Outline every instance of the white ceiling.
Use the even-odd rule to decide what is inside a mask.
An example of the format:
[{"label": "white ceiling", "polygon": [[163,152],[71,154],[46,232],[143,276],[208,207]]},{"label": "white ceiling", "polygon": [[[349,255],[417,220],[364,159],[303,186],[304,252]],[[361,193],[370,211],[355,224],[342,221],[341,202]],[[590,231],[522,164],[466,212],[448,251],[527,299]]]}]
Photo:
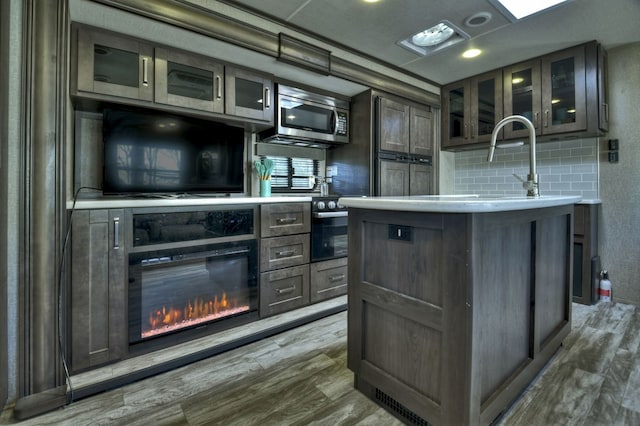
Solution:
[{"label": "white ceiling", "polygon": [[[571,0],[566,4],[513,24],[487,0],[382,0],[371,5],[361,0],[228,0],[227,3],[250,7],[259,13],[320,36],[439,84],[444,84],[517,62],[592,40],[597,40],[607,49],[634,42],[640,42],[640,0]],[[470,39],[426,57],[415,54],[396,44],[400,40],[444,20],[448,20],[468,34]],[[474,28],[464,25],[465,18],[479,12],[489,12],[493,18],[483,26]],[[471,47],[481,48],[484,54],[474,59],[461,59],[461,53]]]}]

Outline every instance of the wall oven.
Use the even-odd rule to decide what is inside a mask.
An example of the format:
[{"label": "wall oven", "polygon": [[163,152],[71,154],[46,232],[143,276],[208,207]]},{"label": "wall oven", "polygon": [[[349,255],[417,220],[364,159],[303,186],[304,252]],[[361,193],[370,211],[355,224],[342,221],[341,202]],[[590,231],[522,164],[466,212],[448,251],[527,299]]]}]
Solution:
[{"label": "wall oven", "polygon": [[266,142],[301,145],[307,142],[311,147],[314,143],[331,144],[341,144],[349,142],[349,102],[332,97],[316,94],[289,86],[279,85],[278,88],[275,127],[265,131],[260,134],[261,139]]},{"label": "wall oven", "polygon": [[312,201],[311,254],[311,262],[317,262],[344,257],[348,256],[348,215],[347,208],[337,203],[337,197],[314,197]]}]

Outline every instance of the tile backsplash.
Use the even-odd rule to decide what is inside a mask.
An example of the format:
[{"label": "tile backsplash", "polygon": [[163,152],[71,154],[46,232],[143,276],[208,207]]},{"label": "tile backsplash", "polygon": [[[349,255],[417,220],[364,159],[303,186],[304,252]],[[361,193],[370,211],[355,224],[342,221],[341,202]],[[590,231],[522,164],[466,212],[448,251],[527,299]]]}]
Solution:
[{"label": "tile backsplash", "polygon": [[[598,199],[598,138],[590,138],[541,143],[537,145],[537,171],[539,178],[541,195],[580,195],[585,199]],[[522,183],[512,175],[516,174],[525,180],[529,170],[529,146],[525,145],[521,147],[496,149],[492,164],[487,161],[488,150],[479,150],[459,152],[455,153],[454,193],[461,194],[525,195],[526,191],[522,187]]]}]

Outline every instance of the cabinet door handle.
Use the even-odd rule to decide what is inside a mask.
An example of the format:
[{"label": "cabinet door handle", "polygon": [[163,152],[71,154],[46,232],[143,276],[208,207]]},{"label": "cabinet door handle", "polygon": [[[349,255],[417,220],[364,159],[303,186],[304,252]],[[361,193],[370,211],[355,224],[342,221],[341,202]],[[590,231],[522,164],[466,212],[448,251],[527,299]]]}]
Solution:
[{"label": "cabinet door handle", "polygon": [[113,220],[113,226],[114,238],[113,249],[117,249],[116,250],[120,248],[120,221],[119,217],[114,217]]},{"label": "cabinet door handle", "polygon": [[282,251],[276,252],[276,258],[281,258],[294,256],[295,252],[294,250],[284,250]]},{"label": "cabinet door handle", "polygon": [[220,76],[216,76],[217,93],[216,94],[217,99],[221,99],[222,97],[222,85],[221,78]]},{"label": "cabinet door handle", "polygon": [[536,112],[535,115],[535,120],[534,127],[537,128],[539,127],[539,121],[540,119],[539,114],[540,116],[539,112]]},{"label": "cabinet door handle", "polygon": [[549,123],[549,110],[545,110],[544,121],[543,125],[545,128],[548,127]]},{"label": "cabinet door handle", "polygon": [[333,282],[340,281],[344,280],[345,276],[345,274],[338,274],[329,277],[329,281],[333,283]]},{"label": "cabinet door handle", "polygon": [[278,218],[276,222],[278,223],[276,224],[291,224],[296,222],[297,220],[297,218]]},{"label": "cabinet door handle", "polygon": [[290,287],[284,288],[275,290],[278,295],[284,294],[291,293],[294,291],[295,291],[296,287],[297,286],[293,285]]},{"label": "cabinet door handle", "polygon": [[146,57],[142,59],[143,73],[142,71],[143,76],[142,83],[144,86],[148,86],[148,57],[147,59]]},{"label": "cabinet door handle", "polygon": [[264,90],[264,104],[266,109],[269,109],[270,107],[270,90],[267,86]]},{"label": "cabinet door handle", "polygon": [[604,113],[604,118],[605,122],[609,123],[609,108],[608,103],[603,103]]},{"label": "cabinet door handle", "polygon": [[463,138],[466,139],[468,138],[468,125],[466,122],[464,125],[464,131]]},{"label": "cabinet door handle", "polygon": [[470,137],[473,138],[474,138],[475,131],[475,127],[473,123],[471,125],[471,130]]}]

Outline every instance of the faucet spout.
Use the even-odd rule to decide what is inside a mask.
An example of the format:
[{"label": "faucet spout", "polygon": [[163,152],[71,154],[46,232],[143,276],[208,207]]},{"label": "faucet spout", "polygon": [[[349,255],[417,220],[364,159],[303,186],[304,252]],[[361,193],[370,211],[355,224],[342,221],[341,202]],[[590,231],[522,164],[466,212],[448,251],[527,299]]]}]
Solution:
[{"label": "faucet spout", "polygon": [[527,190],[527,196],[534,197],[539,197],[539,187],[538,176],[536,170],[536,144],[535,129],[533,123],[525,117],[520,115],[512,115],[502,119],[502,120],[497,123],[492,133],[490,146],[487,161],[491,163],[495,151],[497,136],[500,130],[506,125],[513,122],[519,122],[525,125],[529,131],[530,147],[530,168],[527,180],[523,183],[523,187]]}]

